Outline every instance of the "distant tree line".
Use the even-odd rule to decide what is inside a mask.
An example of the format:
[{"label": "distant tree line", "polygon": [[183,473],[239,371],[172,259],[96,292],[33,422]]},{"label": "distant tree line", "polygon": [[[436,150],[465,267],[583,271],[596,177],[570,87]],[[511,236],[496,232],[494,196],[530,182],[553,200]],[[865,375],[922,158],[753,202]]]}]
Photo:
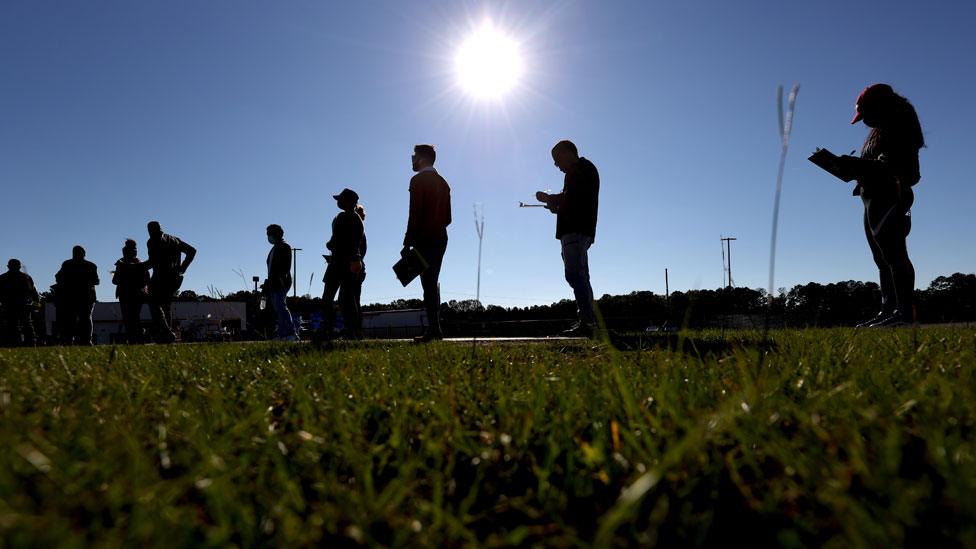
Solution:
[{"label": "distant tree line", "polygon": [[[760,328],[767,320],[767,292],[762,289],[735,287],[672,292],[670,298],[647,291],[637,291],[622,295],[604,295],[597,300],[599,311],[610,328],[620,330],[642,330],[650,326],[672,326],[694,328]],[[845,281],[825,285],[814,282],[779,290],[769,306],[768,319],[774,327],[819,327],[850,326],[873,316],[880,309],[880,289],[875,282]],[[575,303],[568,298],[551,304],[520,307],[485,306],[474,300],[451,300],[442,304],[442,317],[452,335],[503,335],[551,333],[564,323],[575,317]],[[976,274],[957,274],[937,277],[925,290],[916,290],[919,322],[926,323],[976,322]],[[247,302],[248,326],[258,327],[269,325],[268,312],[258,309],[259,296],[251,292],[242,291],[219,297],[223,300]],[[321,299],[303,296],[287,298],[293,313],[308,319],[321,309]],[[422,309],[421,299],[400,299],[389,303],[374,303],[363,307],[363,311]],[[213,299],[186,290],[179,295],[181,300],[209,301]]]}]

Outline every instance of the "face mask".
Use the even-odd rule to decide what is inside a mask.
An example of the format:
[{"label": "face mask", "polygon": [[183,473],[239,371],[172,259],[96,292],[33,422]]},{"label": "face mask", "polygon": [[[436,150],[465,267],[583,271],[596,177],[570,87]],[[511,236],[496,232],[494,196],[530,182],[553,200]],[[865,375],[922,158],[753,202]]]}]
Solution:
[{"label": "face mask", "polygon": [[268,242],[273,245],[277,243],[277,238],[273,236],[269,235],[267,237]]}]

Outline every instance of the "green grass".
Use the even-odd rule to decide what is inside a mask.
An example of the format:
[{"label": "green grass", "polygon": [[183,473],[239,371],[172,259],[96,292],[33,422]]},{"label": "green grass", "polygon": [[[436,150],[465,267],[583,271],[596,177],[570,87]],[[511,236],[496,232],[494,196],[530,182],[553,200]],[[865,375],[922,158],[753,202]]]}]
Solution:
[{"label": "green grass", "polygon": [[976,544],[976,330],[926,329],[919,332],[828,330],[773,333],[773,343],[759,351],[757,334],[700,333],[669,346],[653,340],[652,349],[621,351],[600,343],[471,346],[368,343],[322,351],[309,346],[250,344],[0,350],[0,545],[304,545],[316,543],[418,545],[698,545],[739,541],[793,545]]}]

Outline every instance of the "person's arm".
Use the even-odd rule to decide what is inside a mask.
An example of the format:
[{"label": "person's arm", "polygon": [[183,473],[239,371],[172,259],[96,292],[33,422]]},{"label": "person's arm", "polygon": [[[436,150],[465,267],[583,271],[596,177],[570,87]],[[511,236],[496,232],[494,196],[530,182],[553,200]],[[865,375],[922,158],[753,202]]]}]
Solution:
[{"label": "person's arm", "polygon": [[411,180],[410,189],[409,210],[407,226],[403,243],[405,251],[416,243],[416,239],[418,228],[424,213],[423,208],[424,198],[422,189],[419,184],[415,184],[415,180]]},{"label": "person's arm", "polygon": [[195,257],[196,253],[196,249],[192,246],[180,240],[179,245],[180,252],[186,255],[180,267],[180,275],[184,274]]},{"label": "person's arm", "polygon": [[98,275],[97,268],[93,263],[91,266],[90,280],[92,286],[96,286],[100,284],[100,280]]},{"label": "person's arm", "polygon": [[553,213],[558,213],[559,209],[563,203],[565,196],[565,192],[561,192],[557,194],[549,194],[539,190],[536,194],[537,200],[544,203],[546,208],[550,210]]}]

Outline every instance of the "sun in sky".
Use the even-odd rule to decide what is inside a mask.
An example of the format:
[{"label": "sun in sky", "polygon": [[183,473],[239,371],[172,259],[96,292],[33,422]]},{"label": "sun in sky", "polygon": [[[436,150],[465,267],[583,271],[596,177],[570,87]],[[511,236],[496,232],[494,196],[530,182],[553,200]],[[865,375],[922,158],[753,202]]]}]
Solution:
[{"label": "sun in sky", "polygon": [[516,40],[489,22],[485,22],[464,39],[456,53],[455,66],[458,83],[463,90],[476,99],[500,99],[518,84],[524,69],[523,59]]}]

